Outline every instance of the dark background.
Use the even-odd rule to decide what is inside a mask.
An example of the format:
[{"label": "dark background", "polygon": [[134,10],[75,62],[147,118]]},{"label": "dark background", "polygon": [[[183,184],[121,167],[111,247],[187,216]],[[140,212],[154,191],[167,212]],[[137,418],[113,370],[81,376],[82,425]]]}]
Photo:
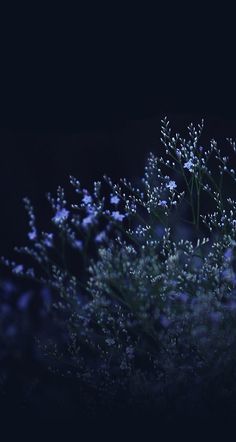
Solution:
[{"label": "dark background", "polygon": [[[149,11],[146,18],[144,10],[121,13],[118,9],[101,11],[91,8],[90,13],[60,10],[48,11],[15,9],[13,13],[2,13],[2,31],[0,68],[0,235],[0,254],[11,255],[13,246],[24,242],[26,235],[26,219],[21,197],[30,196],[42,219],[48,216],[45,194],[48,190],[54,192],[59,184],[69,188],[68,177],[73,173],[86,187],[106,173],[116,179],[122,176],[133,177],[142,175],[147,152],[159,149],[160,118],[167,115],[177,131],[181,131],[190,121],[198,122],[204,117],[206,125],[205,138],[215,137],[221,142],[227,137],[236,138],[236,82],[233,53],[234,27],[229,21],[224,22],[222,10],[219,19],[195,9],[190,19],[179,21],[180,12],[167,7],[168,11]],[[137,17],[141,11],[142,21]]]},{"label": "dark background", "polygon": [[[93,181],[100,179],[105,172],[115,180],[125,176],[132,179],[142,176],[147,155],[149,151],[157,152],[160,147],[160,120],[166,113],[160,111],[157,106],[156,112],[151,113],[143,111],[137,116],[135,110],[125,117],[118,117],[114,113],[113,118],[100,120],[89,119],[81,123],[78,116],[78,124],[71,127],[62,126],[45,128],[41,127],[4,127],[0,129],[0,148],[1,152],[0,171],[1,228],[0,233],[1,254],[13,257],[13,246],[24,244],[27,238],[27,218],[22,202],[23,196],[29,196],[34,204],[41,224],[46,228],[50,215],[45,195],[49,191],[54,194],[58,185],[63,185],[70,196],[69,174],[77,177],[85,187],[90,187]],[[227,145],[224,140],[228,137],[236,138],[236,118],[233,114],[223,115],[202,112],[174,113],[170,111],[167,114],[175,130],[186,135],[186,125],[192,121],[196,123],[200,122],[203,116],[205,120],[205,129],[202,142],[206,142],[213,136],[219,141],[221,146]]]}]

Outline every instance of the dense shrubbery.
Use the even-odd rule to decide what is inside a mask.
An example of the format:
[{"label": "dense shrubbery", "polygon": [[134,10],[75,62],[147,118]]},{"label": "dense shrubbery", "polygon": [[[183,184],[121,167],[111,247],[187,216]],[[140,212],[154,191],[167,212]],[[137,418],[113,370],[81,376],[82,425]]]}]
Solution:
[{"label": "dense shrubbery", "polygon": [[87,395],[88,388],[100,404],[110,404],[115,398],[117,403],[125,397],[130,403],[156,405],[163,410],[172,403],[181,408],[181,401],[202,406],[207,396],[234,397],[235,390],[236,334],[236,291],[235,286],[236,202],[229,190],[229,179],[235,185],[235,171],[231,166],[236,149],[233,141],[229,140],[230,156],[223,156],[215,140],[211,140],[208,147],[201,147],[200,140],[203,124],[188,127],[188,139],[184,139],[178,134],[172,134],[168,120],[163,119],[160,139],[164,147],[163,156],[149,155],[143,179],[135,186],[123,178],[116,185],[106,176],[102,182],[95,182],[92,192],[82,188],[76,177],[69,178],[77,196],[73,204],[67,204],[63,188],[59,187],[55,198],[49,194],[48,199],[52,208],[52,227],[50,232],[41,232],[35,222],[34,210],[28,198],[24,200],[29,216],[29,245],[16,249],[27,256],[25,261],[18,263],[2,259],[15,275],[30,278],[49,288],[53,295],[52,307],[54,319],[64,333],[38,343],[43,358],[53,372],[79,381]]}]

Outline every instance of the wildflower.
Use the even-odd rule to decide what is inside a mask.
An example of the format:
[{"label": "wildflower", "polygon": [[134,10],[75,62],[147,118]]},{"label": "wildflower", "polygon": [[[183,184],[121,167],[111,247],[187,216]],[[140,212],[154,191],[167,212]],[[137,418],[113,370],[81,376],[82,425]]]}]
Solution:
[{"label": "wildflower", "polygon": [[[116,374],[119,382],[132,384],[137,372],[144,381],[142,386],[151,385],[152,393],[165,390],[160,378],[168,385],[179,381],[179,376],[191,371],[197,383],[202,371],[204,378],[213,361],[219,372],[225,370],[226,364],[221,360],[233,360],[234,355],[231,351],[236,342],[235,314],[236,310],[236,272],[233,264],[236,221],[236,202],[229,199],[222,210],[217,190],[206,182],[212,173],[208,159],[213,151],[213,175],[215,161],[223,165],[227,162],[213,142],[210,149],[201,155],[203,148],[199,147],[198,138],[201,131],[190,126],[191,139],[187,141],[172,136],[166,120],[162,132],[167,155],[176,161],[160,159],[151,154],[139,189],[124,179],[117,186],[108,180],[111,189],[108,199],[109,210],[105,205],[108,197],[100,195],[100,184],[95,182],[93,194],[81,189],[79,182],[71,177],[75,191],[81,195],[82,203],[71,206],[80,213],[69,216],[63,190],[59,189],[57,199],[50,199],[54,214],[53,222],[64,228],[66,242],[73,248],[81,250],[88,240],[85,274],[82,267],[68,260],[68,266],[63,266],[63,251],[58,240],[60,257],[45,248],[57,243],[56,233],[42,234],[42,240],[33,242],[33,248],[25,247],[21,250],[33,257],[38,264],[42,264],[43,273],[37,265],[37,279],[59,292],[61,301],[55,304],[49,291],[40,293],[42,317],[49,308],[50,304],[61,310],[61,318],[65,319],[66,334],[65,349],[67,358],[72,353],[76,374],[97,384],[101,374],[113,380]],[[198,168],[200,173],[185,183],[192,193],[184,191],[175,196],[176,182],[162,170],[159,164],[166,165],[182,176],[182,167],[192,173]],[[202,216],[197,195],[203,189],[213,196],[212,205],[216,202],[213,214]],[[98,245],[98,253],[93,257],[94,245],[87,234],[81,241],[81,227],[87,228],[96,226],[101,219],[102,226],[94,233],[94,240]],[[3,258],[2,262],[20,276],[34,276],[34,271]],[[18,299],[15,289],[10,303],[15,303],[18,309],[27,311],[30,302],[30,293],[25,293]],[[27,199],[26,204],[30,219],[28,236],[32,241],[36,240],[33,208]],[[80,334],[87,344],[94,348],[94,371],[80,343]],[[201,222],[208,225],[210,232],[209,238],[201,238]],[[11,314],[4,303],[0,308],[1,315],[7,316],[7,327]],[[122,222],[129,214],[133,215],[128,226],[114,225],[116,221]],[[171,209],[181,201],[183,196],[185,201],[175,215],[171,217]],[[149,216],[152,206],[160,210],[160,217]],[[155,369],[155,378],[160,379],[159,386],[155,385],[152,369]],[[124,202],[123,214],[118,210],[122,198]],[[194,210],[189,211],[185,202],[190,204]],[[198,230],[189,226],[197,222]],[[67,342],[73,352],[66,351]],[[163,218],[163,214],[170,215],[170,219]],[[164,228],[157,223],[163,221]],[[59,225],[67,219],[66,225]],[[210,246],[204,246],[209,239]],[[204,175],[204,182],[199,179]]]},{"label": "wildflower", "polygon": [[112,195],[110,199],[111,204],[117,205],[118,204],[120,200],[118,196],[116,195]]},{"label": "wildflower", "polygon": [[177,186],[175,182],[176,181],[170,180],[168,184],[165,186],[169,189],[172,190],[176,188]]},{"label": "wildflower", "polygon": [[232,260],[233,256],[233,252],[232,248],[228,248],[224,254],[224,258],[227,260]]},{"label": "wildflower", "polygon": [[94,241],[99,243],[103,241],[107,238],[106,235],[105,231],[104,231],[100,232],[100,233],[96,235],[95,239],[96,240]]},{"label": "wildflower", "polygon": [[121,221],[122,222],[125,217],[126,216],[122,214],[121,215],[119,211],[112,211],[111,215],[113,219],[117,221]]},{"label": "wildflower", "polygon": [[53,234],[51,233],[45,233],[44,236],[43,242],[45,246],[50,247],[48,248],[52,247],[53,243]]},{"label": "wildflower", "polygon": [[178,148],[176,151],[176,155],[177,155],[179,159],[181,156],[182,155],[180,150]]},{"label": "wildflower", "polygon": [[165,200],[160,200],[158,204],[159,206],[166,207],[167,205],[167,201]]},{"label": "wildflower", "polygon": [[89,215],[83,219],[82,223],[83,227],[87,228],[88,226],[93,224],[95,220],[95,216],[92,214]]},{"label": "wildflower", "polygon": [[85,195],[82,200],[86,205],[91,203],[92,201],[92,197],[89,195]]},{"label": "wildflower", "polygon": [[18,274],[22,273],[24,269],[23,266],[24,265],[18,265],[13,268],[13,272],[16,274]]},{"label": "wildflower", "polygon": [[35,229],[32,230],[32,231],[28,233],[28,235],[29,239],[33,241],[34,240],[37,238],[37,234]]},{"label": "wildflower", "polygon": [[188,169],[190,172],[193,172],[194,168],[194,165],[191,159],[188,160],[190,161],[188,161],[184,164],[184,168]]},{"label": "wildflower", "polygon": [[73,242],[73,246],[75,249],[82,250],[83,248],[83,244],[81,240],[74,240]]},{"label": "wildflower", "polygon": [[60,224],[61,223],[68,219],[69,213],[69,211],[64,208],[61,208],[63,209],[58,210],[53,218],[53,220],[56,224]]}]

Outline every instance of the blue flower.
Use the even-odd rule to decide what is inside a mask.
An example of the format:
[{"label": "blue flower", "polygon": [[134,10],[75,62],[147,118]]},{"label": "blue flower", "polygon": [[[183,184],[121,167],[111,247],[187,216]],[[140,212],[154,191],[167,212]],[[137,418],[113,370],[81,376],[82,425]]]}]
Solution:
[{"label": "blue flower", "polygon": [[64,208],[61,208],[63,209],[58,210],[53,218],[53,220],[56,224],[60,224],[61,223],[68,219],[69,213],[69,211]]},{"label": "blue flower", "polygon": [[91,203],[92,201],[92,199],[90,195],[85,195],[82,200],[86,205]]},{"label": "blue flower", "polygon": [[14,267],[12,271],[14,272],[12,273],[18,274],[22,273],[24,269],[23,265],[18,265]]},{"label": "blue flower", "polygon": [[28,235],[29,239],[33,241],[34,240],[37,238],[37,234],[35,229],[32,230],[32,231],[28,233]]},{"label": "blue flower", "polygon": [[91,214],[89,215],[83,219],[82,223],[83,227],[87,228],[88,226],[93,224],[95,219],[95,218],[93,214]]},{"label": "blue flower", "polygon": [[228,248],[224,254],[224,258],[227,260],[231,260],[233,257],[233,252],[232,248]]},{"label": "blue flower", "polygon": [[100,232],[100,233],[96,235],[95,239],[96,240],[94,241],[99,243],[103,241],[107,238],[106,235],[105,231],[104,231]]},{"label": "blue flower", "polygon": [[45,233],[44,236],[43,242],[45,246],[50,247],[54,246],[53,245],[53,233]]},{"label": "blue flower", "polygon": [[163,200],[159,201],[158,205],[161,206],[166,207],[167,205],[167,201],[166,200]]},{"label": "blue flower", "polygon": [[111,204],[117,205],[120,201],[120,198],[116,195],[112,195],[110,199]]},{"label": "blue flower", "polygon": [[176,181],[170,180],[168,184],[165,186],[169,189],[172,190],[176,188],[177,186],[175,182]]},{"label": "blue flower", "polygon": [[188,159],[190,160],[188,161],[184,164],[184,168],[188,169],[191,173],[192,172],[194,167],[194,163],[193,163],[192,159]]},{"label": "blue flower", "polygon": [[126,216],[122,214],[121,215],[119,211],[112,211],[111,215],[113,219],[117,221],[121,221],[122,222],[125,217]]},{"label": "blue flower", "polygon": [[73,246],[75,249],[82,250],[83,248],[83,244],[81,240],[77,240],[73,241]]}]

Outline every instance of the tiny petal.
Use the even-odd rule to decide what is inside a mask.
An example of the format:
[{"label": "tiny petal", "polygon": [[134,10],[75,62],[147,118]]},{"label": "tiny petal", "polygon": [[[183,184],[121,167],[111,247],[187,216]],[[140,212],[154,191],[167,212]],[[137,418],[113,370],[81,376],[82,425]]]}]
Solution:
[{"label": "tiny petal", "polygon": [[188,169],[191,173],[193,170],[194,165],[191,159],[184,164],[184,168]]},{"label": "tiny petal", "polygon": [[165,186],[171,190],[175,189],[177,186],[175,182],[176,181],[170,180],[168,184]]},{"label": "tiny petal", "polygon": [[34,240],[37,238],[36,230],[35,229],[30,232],[28,234],[29,239],[33,241]]},{"label": "tiny petal", "polygon": [[95,239],[96,240],[94,241],[99,243],[105,240],[106,240],[107,236],[106,238],[106,234],[105,231],[104,231],[100,232],[100,233],[96,235]]},{"label": "tiny petal", "polygon": [[82,200],[84,203],[85,204],[90,204],[92,201],[92,199],[90,195],[85,195]]},{"label": "tiny petal", "polygon": [[57,212],[53,218],[53,221],[57,224],[59,224],[67,219],[69,215],[69,211],[64,208],[62,209],[57,211]]},{"label": "tiny petal", "polygon": [[22,273],[24,268],[23,269],[23,265],[17,265],[17,266],[13,268],[13,272],[16,274],[18,274]]},{"label": "tiny petal", "polygon": [[116,195],[112,195],[110,199],[111,204],[117,205],[120,201],[120,198]]},{"label": "tiny petal", "polygon": [[166,200],[163,200],[159,201],[158,205],[164,207],[168,206],[167,205],[167,201]]},{"label": "tiny petal", "polygon": [[121,215],[119,211],[113,211],[111,214],[112,218],[117,221],[121,221],[122,222],[125,217],[126,216],[122,214]]}]

